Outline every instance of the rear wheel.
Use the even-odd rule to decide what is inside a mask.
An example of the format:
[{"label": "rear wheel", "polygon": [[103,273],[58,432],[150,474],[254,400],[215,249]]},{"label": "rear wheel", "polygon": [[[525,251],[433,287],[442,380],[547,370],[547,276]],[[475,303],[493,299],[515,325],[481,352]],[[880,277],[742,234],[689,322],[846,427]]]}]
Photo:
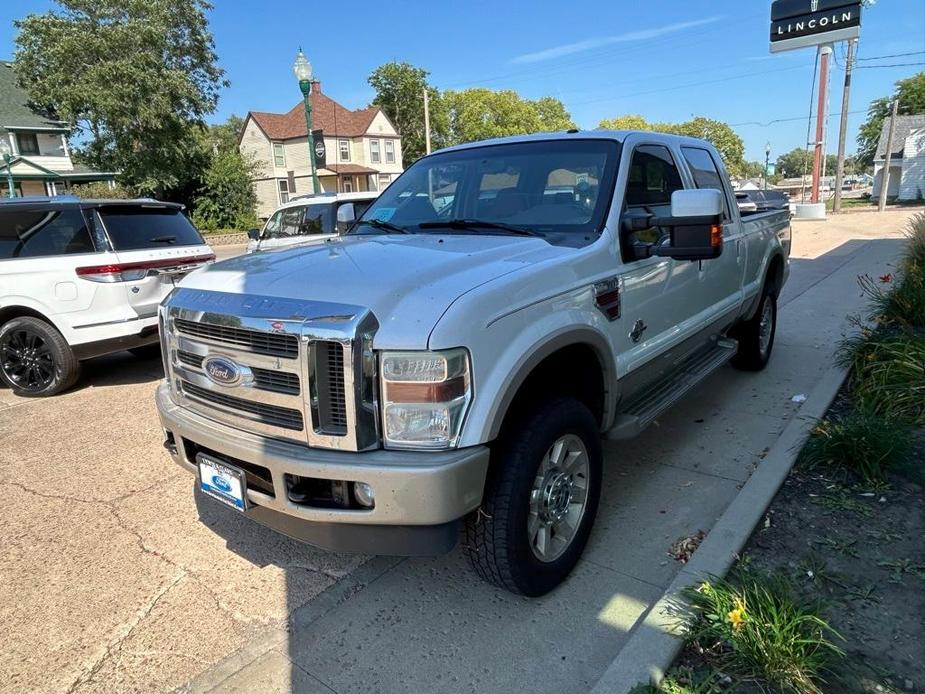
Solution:
[{"label": "rear wheel", "polygon": [[41,397],[54,395],[72,386],[79,376],[80,364],[62,335],[52,326],[43,320],[32,317],[24,317],[11,320],[0,327],[0,378],[18,395],[26,397]]},{"label": "rear wheel", "polygon": [[777,320],[777,299],[776,292],[770,287],[766,287],[760,300],[758,310],[753,318],[737,327],[733,334],[739,343],[739,349],[732,361],[733,365],[743,370],[758,371],[764,369],[768,362],[773,348]]},{"label": "rear wheel", "polygon": [[532,596],[544,595],[561,583],[575,566],[586,544],[596,515],[600,493],[602,461],[599,433],[593,416],[586,406],[571,398],[558,398],[543,403],[525,415],[507,431],[493,453],[492,468],[481,508],[467,519],[464,549],[474,569],[483,579],[516,593]]}]

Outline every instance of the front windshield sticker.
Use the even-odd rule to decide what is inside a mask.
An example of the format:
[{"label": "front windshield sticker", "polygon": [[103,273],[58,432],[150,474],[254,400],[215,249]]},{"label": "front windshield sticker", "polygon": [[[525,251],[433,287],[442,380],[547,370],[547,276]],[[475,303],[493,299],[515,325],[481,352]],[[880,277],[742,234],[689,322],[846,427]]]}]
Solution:
[{"label": "front windshield sticker", "polygon": [[382,207],[375,210],[371,218],[381,221],[389,221],[395,213],[396,209],[395,207]]}]

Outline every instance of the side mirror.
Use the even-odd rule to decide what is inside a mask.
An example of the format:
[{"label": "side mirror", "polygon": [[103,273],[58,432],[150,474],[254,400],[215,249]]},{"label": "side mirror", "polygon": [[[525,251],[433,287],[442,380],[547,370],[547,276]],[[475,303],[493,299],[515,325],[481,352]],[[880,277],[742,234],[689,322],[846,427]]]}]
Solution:
[{"label": "side mirror", "polygon": [[699,189],[695,190],[680,190],[673,192],[671,200],[671,216],[652,219],[653,225],[668,229],[670,239],[652,249],[653,255],[683,260],[703,260],[716,258],[721,254],[723,241],[722,226],[723,196],[720,191],[713,189]]},{"label": "side mirror", "polygon": [[254,228],[250,229],[246,232],[248,238],[255,241],[259,240],[260,233],[258,229]]}]

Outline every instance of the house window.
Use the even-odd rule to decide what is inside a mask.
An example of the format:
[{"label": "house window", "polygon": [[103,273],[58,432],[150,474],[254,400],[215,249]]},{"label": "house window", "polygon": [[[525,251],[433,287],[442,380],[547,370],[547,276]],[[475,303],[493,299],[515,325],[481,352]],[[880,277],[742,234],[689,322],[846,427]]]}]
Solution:
[{"label": "house window", "polygon": [[343,192],[353,192],[353,176],[345,176],[343,179]]},{"label": "house window", "polygon": [[289,189],[288,182],[285,178],[278,181],[279,192],[279,196],[280,204],[286,204],[289,200]]},{"label": "house window", "polygon": [[371,163],[380,163],[380,144],[378,139],[370,140],[370,159]]},{"label": "house window", "polygon": [[385,155],[386,163],[394,163],[395,159],[394,142],[391,140],[385,140]]},{"label": "house window", "polygon": [[389,185],[390,181],[390,176],[387,174],[380,174],[378,177],[378,185],[380,191],[384,190]]},{"label": "house window", "polygon": [[350,162],[350,145],[349,140],[343,139],[338,142],[339,152],[339,160],[342,162]]},{"label": "house window", "polygon": [[285,155],[283,145],[282,143],[273,143],[273,148],[274,162],[276,167],[284,168],[286,164],[285,159]]},{"label": "house window", "polygon": [[23,155],[39,155],[40,153],[36,134],[32,133],[19,133],[15,136],[17,137],[19,152]]}]

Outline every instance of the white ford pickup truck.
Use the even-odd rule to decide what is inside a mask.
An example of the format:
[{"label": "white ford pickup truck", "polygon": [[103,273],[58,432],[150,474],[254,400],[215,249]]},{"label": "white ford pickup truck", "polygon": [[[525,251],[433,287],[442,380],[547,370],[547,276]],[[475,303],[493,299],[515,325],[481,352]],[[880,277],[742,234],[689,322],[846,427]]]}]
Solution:
[{"label": "white ford pickup truck", "polygon": [[741,216],[717,150],[704,141],[654,133],[593,131],[535,135],[474,143],[438,151],[415,162],[376,200],[345,236],[315,246],[230,259],[188,275],[161,306],[160,321],[166,379],[156,394],[167,449],[178,464],[197,476],[197,490],[278,531],[323,548],[378,554],[427,555],[451,550],[462,531],[464,549],[479,576],[525,596],[542,595],[563,581],[580,557],[597,513],[602,477],[601,438],[632,438],[701,379],[729,361],[742,369],[761,370],[772,352],[777,314],[776,299],[789,274],[790,224],[787,210]]}]

